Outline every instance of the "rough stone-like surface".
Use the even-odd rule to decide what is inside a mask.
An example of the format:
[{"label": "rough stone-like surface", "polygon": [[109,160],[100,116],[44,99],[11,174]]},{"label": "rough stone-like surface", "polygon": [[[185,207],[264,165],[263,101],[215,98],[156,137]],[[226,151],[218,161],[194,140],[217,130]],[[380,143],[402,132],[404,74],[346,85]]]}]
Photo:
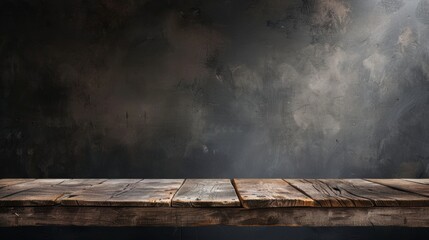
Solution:
[{"label": "rough stone-like surface", "polygon": [[124,178],[239,177],[274,177],[283,178],[306,177],[404,177],[429,177],[429,27],[429,2],[425,0],[359,0],[221,1],[111,0],[89,1],[44,1],[4,0],[0,5],[0,177],[120,177]]}]

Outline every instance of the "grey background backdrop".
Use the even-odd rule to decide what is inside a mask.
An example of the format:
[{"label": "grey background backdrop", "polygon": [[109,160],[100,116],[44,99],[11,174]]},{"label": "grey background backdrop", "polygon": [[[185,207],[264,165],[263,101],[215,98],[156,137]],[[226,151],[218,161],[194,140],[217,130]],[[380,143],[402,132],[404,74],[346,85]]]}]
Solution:
[{"label": "grey background backdrop", "polygon": [[0,4],[1,133],[0,156],[0,177],[305,177],[429,177],[429,0],[364,0],[356,1],[336,0],[170,1],[158,0],[134,1],[104,0],[96,1],[2,0]]},{"label": "grey background backdrop", "polygon": [[[217,0],[183,1],[149,0],[145,1],[121,0],[86,1],[82,0],[0,0],[0,177],[136,177],[140,178],[215,177],[429,177],[429,0],[264,0],[242,1]],[[366,228],[362,229],[274,228],[117,229],[31,228],[27,229],[0,229],[5,238],[54,239],[60,236],[70,239],[116,238],[126,236],[131,239],[147,236],[153,239],[251,239],[292,237],[296,239],[424,239],[428,232],[421,229]]]}]

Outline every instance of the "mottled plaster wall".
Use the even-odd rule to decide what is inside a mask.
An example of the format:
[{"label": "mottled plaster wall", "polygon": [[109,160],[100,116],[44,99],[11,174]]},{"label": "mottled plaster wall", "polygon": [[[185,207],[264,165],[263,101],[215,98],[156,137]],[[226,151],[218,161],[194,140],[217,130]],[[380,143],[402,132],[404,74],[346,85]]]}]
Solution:
[{"label": "mottled plaster wall", "polygon": [[162,1],[102,0],[98,1],[2,0],[0,4],[0,118],[1,122],[0,177],[369,177],[429,177],[429,0],[344,0]]}]

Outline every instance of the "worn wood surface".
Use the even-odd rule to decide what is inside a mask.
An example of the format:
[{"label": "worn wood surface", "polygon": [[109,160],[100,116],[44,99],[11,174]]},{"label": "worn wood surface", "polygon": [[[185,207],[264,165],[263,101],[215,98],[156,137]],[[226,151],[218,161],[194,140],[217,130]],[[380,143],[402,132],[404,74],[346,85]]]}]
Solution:
[{"label": "worn wood surface", "polygon": [[366,198],[354,195],[346,191],[343,191],[337,187],[318,179],[284,179],[293,186],[305,193],[310,197],[316,201],[320,206],[325,207],[369,207],[373,206],[372,201]]},{"label": "worn wood surface", "polygon": [[7,187],[5,186],[10,186],[26,182],[33,181],[34,179],[27,178],[24,178],[20,179],[0,179],[0,188]]},{"label": "worn wood surface", "polygon": [[[28,191],[35,188],[46,188],[51,186],[52,185],[58,184],[66,180],[67,179],[37,179],[39,180],[24,182],[13,184],[14,183],[5,186],[0,189],[0,198],[4,198],[12,195],[15,194],[23,192]],[[12,182],[13,180],[11,179],[7,182]],[[8,180],[4,180],[2,181],[6,181]]]},{"label": "worn wood surface", "polygon": [[265,208],[257,209],[235,208],[184,208],[162,207],[153,208],[139,207],[74,207],[55,206],[51,207],[0,207],[0,227],[27,226],[100,226],[116,227],[135,226],[155,226],[186,227],[220,225],[243,226],[284,226],[327,227],[350,226],[388,226],[411,227],[429,227],[429,207],[423,207],[411,208],[385,207],[357,208],[310,208],[306,207],[286,208]]},{"label": "worn wood surface", "polygon": [[290,207],[309,206],[311,207],[319,205],[315,201],[298,190],[282,179],[233,179],[233,183],[241,202],[242,202],[243,207],[250,208],[284,207]]},{"label": "worn wood surface", "polygon": [[75,191],[87,188],[100,183],[105,180],[99,179],[36,179],[38,180],[27,181],[20,183],[6,186],[0,189],[0,206],[41,206],[58,204],[62,197]]},{"label": "worn wood surface", "polygon": [[97,186],[82,191],[76,192],[61,200],[61,205],[78,206],[129,206],[152,207],[157,207],[170,206],[172,198],[183,182],[183,179],[116,179],[114,180],[108,180]]},{"label": "worn wood surface", "polygon": [[[389,187],[364,180],[360,179],[321,179],[320,181],[328,186],[335,191],[340,195],[345,196],[345,193],[362,198],[368,199],[372,204],[374,206],[402,206],[404,207],[429,206],[429,198],[414,194],[407,193],[402,191],[396,190]],[[360,201],[356,202],[352,199],[350,200],[357,206],[367,206],[365,205],[359,205]]]},{"label": "worn wood surface", "polygon": [[171,206],[180,207],[237,207],[241,205],[248,208],[287,207],[307,206],[312,207],[362,207],[385,206],[393,207],[397,206],[408,207],[429,206],[429,179],[423,179],[283,179],[234,179],[232,185],[230,179],[189,179],[185,181],[180,179],[41,179],[0,179],[0,206],[42,206],[60,204],[70,206],[132,206],[155,207]]},{"label": "worn wood surface", "polygon": [[229,179],[187,179],[182,186],[178,191],[174,197],[172,201],[172,206],[177,207],[240,207],[240,202],[233,186]]},{"label": "worn wood surface", "polygon": [[252,226],[390,226],[429,227],[429,179],[236,179],[232,180],[226,179],[53,179],[0,179],[0,226],[74,225],[79,226],[194,226],[217,225]]},{"label": "worn wood surface", "polygon": [[425,181],[428,181],[423,179],[417,180],[418,179],[413,180],[407,179],[409,180],[401,179],[368,179],[368,181],[369,181],[387,186],[396,189],[409,193],[412,193],[424,196],[429,197],[429,184],[425,184]]},{"label": "worn wood surface", "polygon": [[404,180],[413,182],[418,183],[429,185],[429,179],[404,179]]}]

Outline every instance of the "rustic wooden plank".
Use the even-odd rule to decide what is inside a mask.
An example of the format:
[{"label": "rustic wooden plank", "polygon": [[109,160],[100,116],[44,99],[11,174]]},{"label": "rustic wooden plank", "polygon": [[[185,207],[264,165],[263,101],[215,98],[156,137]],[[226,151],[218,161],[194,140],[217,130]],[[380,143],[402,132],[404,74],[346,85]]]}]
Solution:
[{"label": "rustic wooden plank", "polygon": [[8,186],[14,185],[31,181],[35,180],[34,179],[28,178],[9,178],[5,179],[0,179],[0,188],[2,188]]},{"label": "rustic wooden plank", "polygon": [[361,208],[310,208],[306,207],[286,208],[263,208],[257,209],[235,208],[194,208],[148,207],[74,207],[53,206],[49,207],[0,207],[0,227],[35,226],[97,226],[110,227],[147,226],[187,227],[220,225],[241,226],[278,226],[301,227],[327,227],[350,226],[387,226],[410,227],[429,227],[429,207],[383,207]]},{"label": "rustic wooden plank", "polygon": [[55,192],[51,192],[50,189],[51,186],[59,184],[67,180],[68,179],[37,179],[37,180],[13,185],[4,187],[0,189],[0,206],[20,206],[43,205],[54,205],[57,198],[61,197],[62,193]]},{"label": "rustic wooden plank", "polygon": [[66,179],[68,180],[62,182],[57,186],[64,187],[69,187],[69,189],[73,189],[74,190],[73,188],[77,189],[82,188],[86,188],[95,186],[101,184],[106,181],[108,180],[106,179]]},{"label": "rustic wooden plank", "polygon": [[313,199],[322,207],[369,207],[373,206],[371,200],[351,194],[347,191],[343,191],[335,186],[332,186],[327,183],[322,181],[318,179],[284,179],[293,186],[300,190]]},{"label": "rustic wooden plank", "polygon": [[11,184],[0,189],[0,198],[4,197],[5,196],[10,195],[16,192],[25,191],[26,189],[30,189],[36,187],[43,187],[44,185],[48,185],[57,184],[67,179],[38,179],[33,181],[16,182],[16,184],[13,184],[13,180],[11,180]]},{"label": "rustic wooden plank", "polygon": [[240,206],[240,202],[232,185],[230,179],[186,179],[184,183],[174,197],[172,201],[172,206],[177,207],[236,207]]},{"label": "rustic wooden plank", "polygon": [[355,196],[368,199],[372,202],[374,206],[401,206],[406,207],[429,206],[429,198],[418,195],[396,190],[388,187],[361,179],[321,179],[319,180],[342,194],[347,193],[351,194]]},{"label": "rustic wooden plank", "polygon": [[10,185],[0,189],[0,206],[45,206],[58,204],[60,198],[77,190],[81,190],[104,181],[101,179],[37,179],[37,180],[25,182],[20,184]]},{"label": "rustic wooden plank", "polygon": [[407,192],[418,194],[424,196],[429,197],[429,185],[425,184],[418,183],[413,181],[409,181],[402,179],[366,179],[369,181],[387,186],[396,189]]},{"label": "rustic wooden plank", "polygon": [[80,190],[82,191],[77,191],[61,199],[60,203],[63,205],[68,205],[97,206],[110,206],[109,199],[113,198],[117,195],[119,195],[133,188],[135,183],[142,181],[142,179],[108,179],[102,183],[95,186],[90,189]]},{"label": "rustic wooden plank", "polygon": [[317,203],[312,199],[299,191],[288,183],[281,179],[233,179],[233,184],[239,197],[243,207],[250,208],[282,207],[317,206]]},{"label": "rustic wooden plank", "polygon": [[124,206],[155,207],[163,207],[170,206],[172,198],[183,182],[183,179],[147,179],[143,180],[135,179],[125,179],[123,180],[109,180],[93,188],[74,193],[62,199],[60,204],[71,206]]},{"label": "rustic wooden plank", "polygon": [[429,179],[427,178],[423,178],[425,179],[404,179],[404,180],[413,182],[423,184],[429,185]]}]

